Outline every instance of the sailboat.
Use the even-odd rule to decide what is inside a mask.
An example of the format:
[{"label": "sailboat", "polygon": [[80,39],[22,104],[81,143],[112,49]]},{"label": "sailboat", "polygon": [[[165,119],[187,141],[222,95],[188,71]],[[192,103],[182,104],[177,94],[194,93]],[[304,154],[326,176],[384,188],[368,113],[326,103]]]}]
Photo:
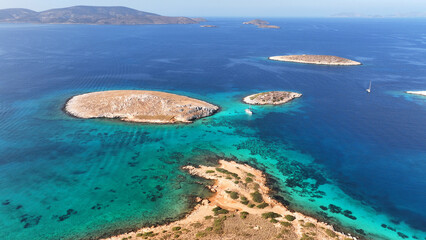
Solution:
[{"label": "sailboat", "polygon": [[371,91],[371,82],[370,80],[370,84],[368,89],[366,89],[367,93],[370,93]]},{"label": "sailboat", "polygon": [[245,111],[248,115],[252,115],[253,113],[251,110],[251,104],[250,106],[247,110],[246,108]]}]

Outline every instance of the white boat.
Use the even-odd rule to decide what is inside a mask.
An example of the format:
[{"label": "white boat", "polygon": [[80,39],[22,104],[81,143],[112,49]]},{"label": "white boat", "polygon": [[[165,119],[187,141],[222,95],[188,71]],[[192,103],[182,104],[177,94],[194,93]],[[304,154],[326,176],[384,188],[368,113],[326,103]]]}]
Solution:
[{"label": "white boat", "polygon": [[370,80],[370,84],[368,89],[366,89],[367,93],[370,93],[371,91],[371,82]]},{"label": "white boat", "polygon": [[254,113],[251,111],[251,107],[247,109],[245,109],[245,111],[248,115],[252,115]]}]

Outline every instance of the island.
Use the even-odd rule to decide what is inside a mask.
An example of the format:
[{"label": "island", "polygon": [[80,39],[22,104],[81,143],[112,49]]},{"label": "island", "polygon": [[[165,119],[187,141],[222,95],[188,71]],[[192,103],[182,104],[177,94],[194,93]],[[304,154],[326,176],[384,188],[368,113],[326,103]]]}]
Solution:
[{"label": "island", "polygon": [[77,6],[73,6],[73,7],[54,9],[38,12],[27,9],[16,8],[12,9],[4,9],[0,10],[0,23],[23,23],[46,24],[82,24],[105,25],[129,25],[152,24],[195,24],[206,20],[201,18],[173,17],[163,16],[156,14],[137,10],[125,7]]},{"label": "island", "polygon": [[269,91],[271,92],[266,92],[258,93],[244,97],[243,100],[244,103],[255,105],[278,105],[286,103],[296,98],[298,98],[302,96],[302,94],[293,92],[283,91]]},{"label": "island", "polygon": [[200,27],[207,28],[215,28],[218,26],[214,25],[200,25]]},{"label": "island", "polygon": [[406,91],[407,94],[411,94],[423,96],[426,96],[426,91]]},{"label": "island", "polygon": [[270,60],[279,61],[290,62],[301,63],[312,64],[325,65],[346,66],[357,65],[361,65],[361,63],[359,62],[344,58],[335,56],[323,55],[287,55],[285,56],[275,56],[269,57]]},{"label": "island", "polygon": [[188,97],[164,92],[155,91],[133,90],[113,90],[109,91],[93,92],[75,96],[69,99],[65,105],[64,110],[74,117],[87,119],[94,118],[102,118],[119,119],[123,121],[149,123],[190,123],[197,119],[213,115],[219,110],[219,107],[203,101]]},{"label": "island", "polygon": [[205,186],[214,194],[209,198],[205,199],[197,198],[198,204],[187,216],[180,220],[163,225],[142,228],[136,231],[126,233],[108,238],[110,240],[157,239],[212,239],[216,240],[223,239],[299,239],[346,240],[357,239],[347,234],[336,231],[333,226],[298,212],[292,211],[270,196],[271,190],[267,185],[267,178],[262,172],[246,164],[238,163],[234,161],[220,160],[217,166],[186,166],[182,169],[188,171],[191,175],[211,180],[213,181],[212,185]]},{"label": "island", "polygon": [[275,25],[270,25],[270,23],[266,21],[259,19],[255,19],[247,22],[243,22],[243,24],[250,25],[254,25],[258,27],[259,28],[265,28],[280,29],[280,27]]}]

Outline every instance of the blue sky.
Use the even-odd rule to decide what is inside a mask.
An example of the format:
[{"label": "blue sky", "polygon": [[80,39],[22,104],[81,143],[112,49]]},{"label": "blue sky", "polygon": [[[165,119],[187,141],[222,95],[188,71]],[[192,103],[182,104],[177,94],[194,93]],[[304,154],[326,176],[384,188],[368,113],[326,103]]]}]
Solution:
[{"label": "blue sky", "polygon": [[164,15],[179,16],[248,16],[271,17],[286,17],[309,16],[313,17],[324,16],[329,16],[333,14],[344,12],[349,12],[365,14],[378,14],[385,15],[398,13],[419,12],[426,12],[426,0],[0,0],[0,8],[27,8],[40,11],[52,8],[66,7],[76,5],[120,6],[125,6]]}]

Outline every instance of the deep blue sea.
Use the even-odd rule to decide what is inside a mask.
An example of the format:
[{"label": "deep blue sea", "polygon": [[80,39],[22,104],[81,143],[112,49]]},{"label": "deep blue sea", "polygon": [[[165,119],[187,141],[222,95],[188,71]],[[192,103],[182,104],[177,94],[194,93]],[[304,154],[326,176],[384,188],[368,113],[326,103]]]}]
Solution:
[{"label": "deep blue sea", "polygon": [[[218,158],[232,158],[249,163],[267,172],[273,181],[277,196],[292,208],[355,231],[370,239],[426,239],[426,97],[404,94],[408,90],[426,90],[426,19],[300,19],[266,19],[282,29],[262,29],[240,24],[248,19],[210,19],[219,28],[201,28],[197,25],[113,26],[0,24],[0,235],[2,239],[69,239],[92,238],[178,218],[192,207],[194,196],[206,196],[210,194],[199,181],[180,169],[184,164],[207,164]],[[76,119],[64,113],[62,108],[67,99],[77,94],[111,89],[140,89],[166,91],[197,98],[222,106],[218,114],[187,125],[146,125],[99,119]],[[286,105],[271,107],[253,106],[254,115],[246,116],[241,100],[244,96],[265,90],[284,90],[300,92],[304,96]],[[287,54],[323,54],[340,56],[363,62],[362,66],[334,67],[269,61],[266,57]],[[372,94],[365,92],[371,80]]]}]

